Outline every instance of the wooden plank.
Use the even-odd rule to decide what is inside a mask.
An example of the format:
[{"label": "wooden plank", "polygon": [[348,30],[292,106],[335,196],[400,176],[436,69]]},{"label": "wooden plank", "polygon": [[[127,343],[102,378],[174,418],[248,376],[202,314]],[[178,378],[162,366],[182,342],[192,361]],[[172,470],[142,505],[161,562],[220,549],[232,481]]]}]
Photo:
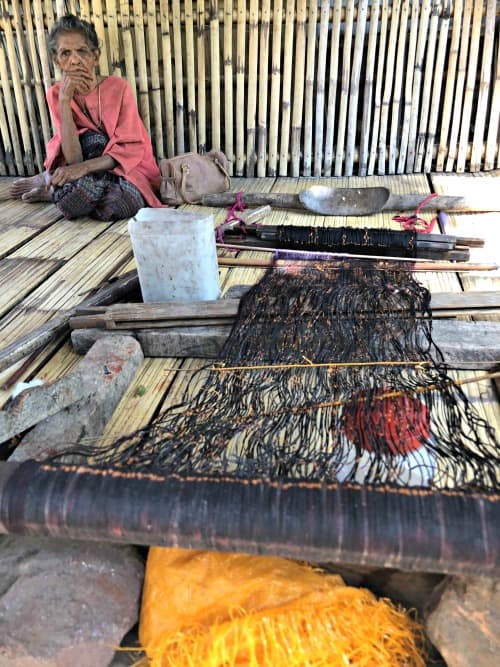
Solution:
[{"label": "wooden plank", "polygon": [[[231,325],[210,327],[182,328],[165,330],[153,329],[112,331],[103,329],[79,329],[72,331],[71,340],[76,353],[85,354],[95,341],[104,336],[115,335],[132,335],[138,339],[146,357],[178,357],[217,358],[231,330]],[[468,322],[452,320],[435,320],[433,324],[433,339],[443,354],[446,362],[456,368],[495,368],[500,362],[500,323],[492,322]]]}]

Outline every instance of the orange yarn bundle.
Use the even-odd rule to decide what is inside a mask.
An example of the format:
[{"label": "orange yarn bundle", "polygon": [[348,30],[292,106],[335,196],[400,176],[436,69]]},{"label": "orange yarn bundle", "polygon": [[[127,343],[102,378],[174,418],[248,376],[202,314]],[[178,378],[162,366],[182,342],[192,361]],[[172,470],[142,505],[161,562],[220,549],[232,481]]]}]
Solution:
[{"label": "orange yarn bundle", "polygon": [[262,667],[284,667],[346,665],[393,667],[399,665],[422,667],[426,664],[420,652],[422,633],[417,623],[387,600],[378,600],[368,590],[345,586],[340,576],[325,574],[306,565],[285,558],[152,547],[148,557],[140,625],[140,641],[152,667]]}]

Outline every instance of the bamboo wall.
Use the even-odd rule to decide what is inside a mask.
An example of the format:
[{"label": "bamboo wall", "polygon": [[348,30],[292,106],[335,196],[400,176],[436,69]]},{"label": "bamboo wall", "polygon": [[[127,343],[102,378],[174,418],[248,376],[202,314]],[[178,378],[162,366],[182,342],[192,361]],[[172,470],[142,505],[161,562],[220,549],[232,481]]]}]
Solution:
[{"label": "bamboo wall", "polygon": [[500,59],[495,0],[99,0],[0,0],[0,175],[31,174],[42,168],[45,144],[52,132],[44,95],[56,76],[46,46],[46,31],[57,17],[69,11],[94,22],[102,44],[101,73],[124,75],[131,84],[158,158],[183,152],[221,148],[228,154],[235,176],[327,176],[489,170],[499,167]]}]

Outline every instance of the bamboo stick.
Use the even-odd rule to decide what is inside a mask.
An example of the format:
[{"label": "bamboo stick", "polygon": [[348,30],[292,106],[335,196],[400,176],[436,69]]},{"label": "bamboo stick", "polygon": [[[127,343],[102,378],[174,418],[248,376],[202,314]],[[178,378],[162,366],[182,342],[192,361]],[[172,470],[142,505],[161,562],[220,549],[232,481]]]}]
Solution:
[{"label": "bamboo stick", "polygon": [[359,111],[358,107],[360,80],[365,41],[366,23],[368,7],[368,0],[362,0],[357,7],[356,31],[351,74],[349,102],[348,107],[347,134],[345,156],[345,176],[351,176],[353,172],[353,168],[355,153],[355,144],[358,126]]},{"label": "bamboo stick", "polygon": [[[198,150],[202,153],[207,151],[207,115],[206,92],[206,82],[207,78],[206,67],[206,48],[207,34],[205,20],[205,0],[197,0],[197,36],[196,40],[197,46],[197,89],[198,95],[197,99],[198,119]],[[230,108],[232,119],[232,104]],[[226,108],[226,118],[228,117]]]},{"label": "bamboo stick", "polygon": [[153,135],[153,145],[155,150],[155,154],[159,156],[163,154],[163,127],[161,107],[162,108],[160,85],[160,77],[159,52],[157,32],[156,9],[156,0],[147,0],[146,10],[147,12],[147,36],[150,88],[149,99],[152,111]]},{"label": "bamboo stick", "polygon": [[436,161],[436,171],[444,171],[445,158],[449,156],[449,147],[448,138],[450,134],[450,126],[452,114],[453,101],[457,72],[457,67],[460,41],[463,4],[462,0],[455,0],[453,3],[453,13],[452,30],[448,58],[448,65],[443,102],[443,107],[440,116],[441,125],[439,142]]},{"label": "bamboo stick", "polygon": [[433,0],[429,25],[426,49],[425,64],[425,70],[421,98],[421,106],[416,148],[414,171],[420,172],[422,169],[426,141],[432,141],[432,138],[428,137],[428,123],[430,110],[431,106],[439,102],[431,97],[432,83],[435,71],[435,58],[437,43],[437,36],[439,16],[439,11],[441,7],[441,0]]},{"label": "bamboo stick", "polygon": [[236,166],[236,176],[242,176],[244,172],[245,156],[245,139],[244,116],[243,111],[245,103],[245,80],[246,58],[246,4],[245,0],[237,0],[237,26],[236,37],[237,41],[236,64]]},{"label": "bamboo stick", "polygon": [[413,79],[415,64],[418,30],[419,8],[419,0],[412,0],[412,6],[410,24],[410,32],[408,42],[408,47],[404,93],[404,109],[401,133],[397,171],[398,174],[405,173],[405,168],[408,150],[410,127],[410,121],[412,110],[412,101]]},{"label": "bamboo stick", "polygon": [[282,17],[283,13],[282,0],[273,0],[273,7],[272,51],[271,62],[271,90],[269,120],[269,135],[268,176],[276,176],[278,168],[278,137],[280,102],[281,70]]},{"label": "bamboo stick", "polygon": [[163,92],[165,120],[164,134],[166,135],[166,153],[169,158],[175,155],[175,129],[174,106],[174,92],[173,87],[172,64],[171,34],[169,10],[169,0],[160,0],[160,19],[161,41],[163,72]]},{"label": "bamboo stick", "polygon": [[371,118],[373,102],[374,88],[374,72],[376,57],[376,52],[378,33],[378,26],[380,10],[380,4],[379,0],[373,0],[371,5],[370,14],[370,21],[366,59],[365,78],[363,97],[360,144],[359,147],[359,172],[360,176],[366,176],[368,170],[369,148],[369,141],[371,129]]},{"label": "bamboo stick", "polygon": [[269,68],[269,51],[270,33],[271,7],[270,0],[262,0],[260,32],[259,67],[258,117],[257,124],[257,177],[264,177],[266,174],[266,162],[268,131],[267,118],[268,110]]},{"label": "bamboo stick", "polygon": [[257,159],[256,144],[257,100],[257,92],[258,88],[257,79],[259,54],[258,43],[258,36],[259,4],[258,0],[249,0],[248,29],[248,72],[247,85],[246,158],[246,173],[247,177],[254,177]]},{"label": "bamboo stick", "polygon": [[486,15],[484,27],[484,44],[482,52],[482,59],[478,95],[477,106],[475,112],[474,131],[470,164],[470,172],[480,171],[482,154],[484,146],[484,138],[485,126],[488,109],[488,100],[491,87],[491,72],[493,61],[493,55],[496,15],[496,4],[495,0],[488,0],[486,4]]},{"label": "bamboo stick", "polygon": [[297,4],[295,30],[295,51],[294,66],[293,103],[291,122],[290,163],[290,171],[292,176],[298,177],[300,173],[301,149],[302,127],[304,95],[306,42],[307,0],[297,0]]},{"label": "bamboo stick", "polygon": [[[224,79],[224,150],[229,162],[229,172],[232,176],[234,172],[234,163],[235,159],[234,152],[234,113],[233,90],[234,71],[233,48],[233,0],[224,0],[224,41],[223,45]],[[203,0],[200,0],[200,4],[203,4]]]},{"label": "bamboo stick", "polygon": [[484,165],[484,169],[489,170],[493,169],[495,164],[495,157],[497,153],[500,160],[500,154],[498,151],[498,131],[500,116],[500,49],[498,49],[497,54],[496,69],[495,67],[496,74],[493,86],[493,91],[489,118]]},{"label": "bamboo stick", "polygon": [[430,107],[428,131],[428,139],[427,146],[423,168],[424,173],[429,173],[432,168],[432,161],[438,146],[436,146],[438,119],[441,113],[441,100],[443,92],[443,76],[445,69],[446,52],[449,35],[449,30],[451,10],[451,0],[445,0],[443,5],[442,14],[439,26],[439,38],[434,73],[432,96],[432,103]]},{"label": "bamboo stick", "polygon": [[409,173],[415,171],[415,161],[417,146],[417,131],[421,96],[422,73],[427,46],[427,42],[429,19],[431,8],[431,0],[424,0],[421,6],[415,60],[412,94],[411,111],[410,115],[409,132],[408,150],[406,162],[406,169]]},{"label": "bamboo stick", "polygon": [[460,129],[459,145],[455,170],[460,173],[465,171],[465,166],[469,144],[469,138],[473,106],[474,102],[475,83],[477,78],[478,57],[479,53],[483,12],[483,2],[475,2],[474,8],[471,34],[469,48],[469,55],[466,82],[464,99]]},{"label": "bamboo stick", "polygon": [[[6,145],[11,147],[16,174],[25,174],[21,145],[18,134],[14,129],[17,127],[15,109],[15,105],[10,86],[10,77],[7,64],[7,60],[3,42],[0,42],[0,81],[2,92],[3,100],[6,112],[10,140]],[[0,16],[0,27],[3,27],[5,19]]]},{"label": "bamboo stick", "polygon": [[125,61],[125,71],[127,80],[131,87],[135,98],[137,101],[137,93],[135,73],[134,54],[130,20],[129,9],[129,2],[126,0],[120,0],[121,35]]},{"label": "bamboo stick", "polygon": [[[91,17],[90,6],[89,0],[81,0],[79,4],[79,10],[78,12],[81,18],[87,21],[91,21]],[[67,12],[64,0],[56,0],[57,15],[58,19],[65,15]],[[73,13],[77,13],[75,8],[73,8]]]},{"label": "bamboo stick", "polygon": [[333,161],[333,150],[335,130],[336,112],[336,103],[338,79],[338,70],[341,18],[342,12],[342,0],[334,0],[333,11],[333,16],[330,34],[330,66],[328,88],[328,97],[326,123],[325,148],[324,161],[324,176],[331,176]]},{"label": "bamboo stick", "polygon": [[[25,35],[30,56],[25,58],[25,62],[22,68],[25,73],[25,85],[26,93],[29,103],[29,114],[32,128],[40,127],[42,131],[42,138],[38,132],[31,131],[35,149],[35,161],[36,171],[42,171],[45,152],[42,142],[48,141],[50,137],[50,132],[44,92],[39,72],[38,61],[38,56],[34,40],[32,17],[30,8],[26,6],[26,2],[22,3],[22,9],[17,1],[13,6],[14,21],[16,33],[20,42],[19,35]],[[26,24],[26,31],[23,27],[23,18]],[[34,103],[32,97],[33,92],[36,103]],[[29,84],[26,80],[29,76]],[[38,114],[39,123],[36,119]]]},{"label": "bamboo stick", "polygon": [[92,9],[93,11],[91,19],[95,27],[100,46],[100,50],[99,71],[102,76],[108,76],[110,72],[109,67],[109,59],[107,41],[107,31],[104,25],[103,9],[102,0],[92,0]]},{"label": "bamboo stick", "polygon": [[117,76],[121,76],[122,72],[120,62],[121,58],[118,25],[118,10],[116,0],[106,0],[107,37],[108,47],[108,57],[109,61],[108,66],[109,72]]},{"label": "bamboo stick", "polygon": [[281,114],[280,120],[281,124],[280,156],[279,167],[279,175],[284,176],[288,175],[288,166],[290,135],[291,111],[291,86],[293,66],[293,44],[294,22],[294,0],[286,0],[285,27],[283,55],[283,68],[282,91]]},{"label": "bamboo stick", "polygon": [[330,0],[321,0],[320,20],[317,61],[316,76],[316,103],[315,126],[314,149],[314,176],[318,177],[322,175],[323,158],[324,122],[325,116],[324,112],[325,104],[326,76],[327,47],[328,43]]},{"label": "bamboo stick", "polygon": [[373,109],[373,122],[371,134],[372,138],[369,159],[368,174],[373,174],[375,169],[375,164],[378,148],[378,140],[380,127],[381,113],[381,105],[383,77],[385,62],[387,35],[388,15],[389,11],[388,0],[382,0],[379,39],[378,47],[377,68]]},{"label": "bamboo stick", "polygon": [[465,0],[463,11],[462,27],[461,28],[458,62],[455,84],[455,94],[453,104],[453,114],[446,166],[446,171],[452,171],[457,156],[458,144],[458,139],[463,101],[466,68],[468,53],[470,25],[473,6],[473,0]]},{"label": "bamboo stick", "polygon": [[352,38],[354,15],[354,0],[347,0],[345,9],[344,36],[342,55],[342,76],[341,80],[339,112],[337,124],[337,137],[334,172],[335,176],[341,176],[343,172],[343,163],[345,155],[345,144],[348,102],[350,94],[349,88],[350,84],[351,68],[351,56]]},{"label": "bamboo stick", "polygon": [[194,34],[193,0],[184,0],[184,27],[185,45],[186,67],[187,105],[188,131],[189,143],[189,150],[196,152],[198,149],[197,126],[196,119],[196,94],[195,61]]},{"label": "bamboo stick", "polygon": [[[10,63],[10,79],[13,88],[16,111],[18,118],[24,157],[18,165],[21,174],[27,173],[31,174],[35,173],[30,127],[37,127],[37,121],[35,117],[33,106],[29,95],[24,95],[19,68],[9,57]],[[6,45],[8,53],[13,54],[16,52],[15,43],[11,23],[8,16],[2,17],[2,21]],[[21,66],[25,79],[27,66],[22,40],[18,38],[18,52]],[[15,124],[10,127],[12,131],[17,125]]]},{"label": "bamboo stick", "polygon": [[147,62],[145,43],[144,28],[143,5],[142,0],[133,0],[134,31],[135,43],[135,51],[132,57],[137,60],[138,84],[138,101],[140,114],[148,132],[150,131],[151,123],[149,106]]},{"label": "bamboo stick", "polygon": [[317,31],[318,11],[318,3],[311,3],[307,16],[306,54],[305,77],[304,104],[304,133],[303,156],[303,166],[302,175],[311,177],[313,148],[313,132],[314,122],[313,118],[314,98],[313,100],[315,76],[316,36]]},{"label": "bamboo stick", "polygon": [[[379,134],[378,141],[378,174],[386,174],[386,158],[387,136],[389,117],[389,108],[391,97],[393,96],[396,48],[400,22],[401,4],[400,0],[393,0],[388,43],[386,58],[386,62],[383,93],[381,102]],[[397,94],[394,99],[397,100]]]},{"label": "bamboo stick", "polygon": [[221,115],[220,111],[221,107],[220,102],[221,97],[220,92],[220,56],[219,33],[218,0],[211,0],[210,27],[210,59],[211,65],[210,69],[211,79],[211,105],[212,149],[221,149]]},{"label": "bamboo stick", "polygon": [[177,153],[181,154],[185,152],[184,132],[184,101],[183,70],[182,36],[181,29],[181,17],[180,0],[172,0],[172,17],[174,56],[175,86],[175,115],[176,137]]},{"label": "bamboo stick", "polygon": [[[46,32],[42,7],[39,3],[33,5],[35,41],[38,45],[36,48],[41,67],[43,83],[45,91],[51,86],[53,81],[52,76],[51,69],[46,40]],[[29,13],[29,9],[30,3],[25,0],[23,7],[25,13]],[[48,23],[52,26],[53,17],[47,16]],[[46,142],[49,140],[49,133],[44,138]]]},{"label": "bamboo stick", "polygon": [[398,147],[398,136],[400,128],[401,118],[401,101],[403,86],[403,73],[406,69],[406,58],[405,54],[407,47],[409,4],[409,0],[403,0],[400,12],[398,43],[395,59],[394,88],[392,96],[391,109],[391,118],[388,157],[388,171],[391,175],[396,173],[396,163]]}]

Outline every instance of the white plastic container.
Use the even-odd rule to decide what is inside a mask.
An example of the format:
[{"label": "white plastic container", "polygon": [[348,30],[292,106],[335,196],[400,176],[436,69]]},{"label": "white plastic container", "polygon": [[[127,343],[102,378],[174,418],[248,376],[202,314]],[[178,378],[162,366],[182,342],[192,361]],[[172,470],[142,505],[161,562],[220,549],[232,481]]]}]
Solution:
[{"label": "white plastic container", "polygon": [[136,260],[138,275],[144,302],[215,300],[220,296],[219,279],[213,216],[163,208],[141,208],[135,217],[129,220],[128,226],[134,255]]}]

